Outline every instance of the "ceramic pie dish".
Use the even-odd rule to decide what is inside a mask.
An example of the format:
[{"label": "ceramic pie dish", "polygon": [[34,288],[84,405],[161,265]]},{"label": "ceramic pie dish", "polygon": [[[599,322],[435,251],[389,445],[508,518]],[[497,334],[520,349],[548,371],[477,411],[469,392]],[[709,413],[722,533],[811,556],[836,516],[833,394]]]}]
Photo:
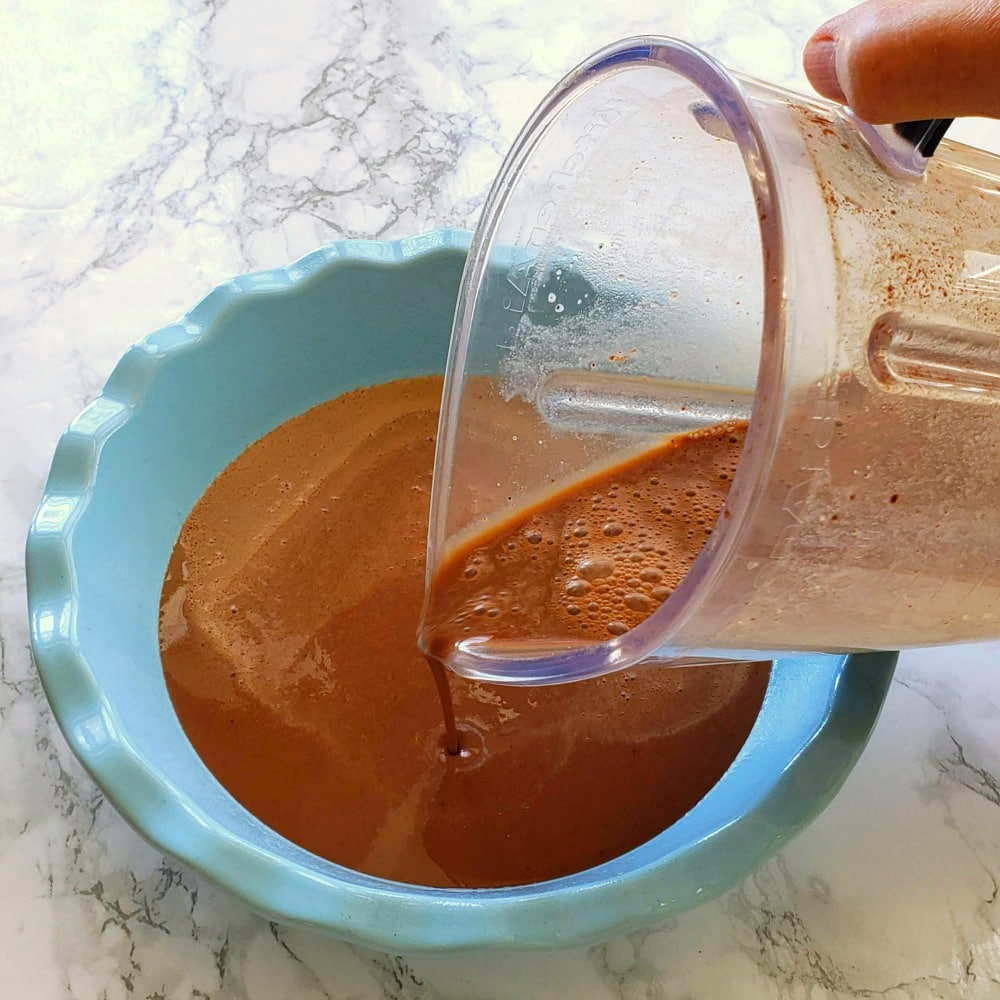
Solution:
[{"label": "ceramic pie dish", "polygon": [[761,713],[743,750],[719,782],[689,813],[652,840],[604,865],[554,881],[496,890],[434,889],[386,881],[352,871],[311,854],[274,833],[237,803],[199,760],[177,721],[166,690],[158,649],[158,606],[163,573],[183,520],[210,481],[243,449],[283,421],[356,386],[442,370],[469,235],[440,231],[392,243],[348,241],[317,250],[286,268],[243,276],[213,290],[181,320],[143,339],[124,355],[99,396],[74,420],[59,443],[27,544],[28,601],[33,652],[49,701],[67,742],[121,815],[150,842],[275,921],[317,929],[366,946],[395,950],[456,951],[475,948],[542,948],[583,944],[658,922],[734,886],[820,813],[858,760],[877,718],[894,669],[895,653],[799,657],[776,661]]}]

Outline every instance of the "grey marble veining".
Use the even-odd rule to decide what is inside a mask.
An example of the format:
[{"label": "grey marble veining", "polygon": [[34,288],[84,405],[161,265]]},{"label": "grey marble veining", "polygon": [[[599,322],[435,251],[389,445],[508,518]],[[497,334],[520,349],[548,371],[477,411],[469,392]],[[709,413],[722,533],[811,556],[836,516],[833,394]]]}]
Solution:
[{"label": "grey marble veining", "polygon": [[[120,819],[70,754],[53,722],[28,655],[22,545],[56,441],[67,421],[93,396],[128,343],[177,316],[214,284],[235,273],[281,264],[337,237],[400,237],[440,226],[471,226],[500,159],[528,112],[562,73],[594,48],[623,35],[651,31],[685,36],[737,69],[803,88],[796,55],[813,27],[837,8],[835,2],[635,1],[627,5],[459,0],[243,0],[25,4],[0,0],[0,130],[0,511],[0,997],[297,1000],[518,1000],[572,997],[588,1000],[803,1000],[981,998],[1000,997],[1000,645],[906,654],[874,739],[841,794],[813,826],[733,892],[662,926],[583,950],[546,954],[490,954],[450,959],[380,954],[270,924],[149,847]],[[999,148],[996,126],[966,126],[966,136]]]}]

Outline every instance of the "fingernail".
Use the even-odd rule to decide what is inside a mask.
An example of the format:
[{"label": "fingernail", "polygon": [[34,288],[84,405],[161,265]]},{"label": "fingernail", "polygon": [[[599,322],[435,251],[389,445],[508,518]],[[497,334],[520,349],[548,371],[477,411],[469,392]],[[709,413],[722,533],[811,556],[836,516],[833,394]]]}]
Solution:
[{"label": "fingernail", "polygon": [[803,67],[811,83],[819,94],[838,103],[846,103],[846,97],[837,76],[836,58],[837,44],[834,40],[828,38],[809,41],[803,54]]}]

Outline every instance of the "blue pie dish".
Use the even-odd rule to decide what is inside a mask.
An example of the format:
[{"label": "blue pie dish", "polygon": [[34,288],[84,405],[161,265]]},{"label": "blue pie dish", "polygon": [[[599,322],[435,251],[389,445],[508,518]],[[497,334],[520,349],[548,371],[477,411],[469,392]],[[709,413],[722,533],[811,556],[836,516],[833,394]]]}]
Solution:
[{"label": "blue pie dish", "polygon": [[387,951],[456,951],[483,948],[545,948],[585,944],[660,921],[730,889],[811,822],[833,797],[861,755],[883,704],[895,664],[895,653],[796,657],[776,661],[760,715],[741,753],[721,779],[691,811],[652,840],[601,866],[548,882],[497,890],[432,889],[366,876],[319,858],[281,837],[240,806],[203,765],[180,727],[167,693],[158,650],[158,605],[164,570],[183,520],[212,479],[246,447],[283,421],[354,387],[442,370],[469,234],[439,231],[396,242],[345,241],[317,250],[287,268],[241,276],[213,290],[180,321],[146,337],[124,354],[101,394],[72,422],[56,449],[47,484],[27,541],[28,600],[33,654],[53,711],[71,748],[121,814],[145,839],[270,918]]}]

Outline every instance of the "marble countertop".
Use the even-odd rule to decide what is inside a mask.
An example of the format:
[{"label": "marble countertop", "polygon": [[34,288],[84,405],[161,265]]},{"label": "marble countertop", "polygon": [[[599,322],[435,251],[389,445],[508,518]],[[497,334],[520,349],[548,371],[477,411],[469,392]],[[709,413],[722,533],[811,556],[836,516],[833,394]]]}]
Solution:
[{"label": "marble countertop", "polygon": [[[826,0],[757,4],[732,0],[633,0],[628,4],[470,0],[110,0],[99,3],[0,1],[0,441],[0,997],[63,998],[339,998],[408,1000],[561,998],[643,1000],[997,997],[1000,989],[1000,644],[906,653],[872,743],[832,807],[787,849],[728,895],[657,928],[577,951],[436,958],[379,954],[270,924],[146,845],[115,813],[68,750],[54,724],[29,657],[22,547],[57,438],[71,417],[96,394],[117,358],[132,341],[178,316],[214,284],[236,273],[279,265],[338,237],[393,238],[444,226],[471,227],[491,178],[522,120],[553,82],[585,54],[616,37],[645,32],[675,34],[704,47],[733,68],[805,89],[797,55],[811,29],[840,6]],[[993,123],[963,123],[962,137],[1000,150],[1000,129]]]}]

